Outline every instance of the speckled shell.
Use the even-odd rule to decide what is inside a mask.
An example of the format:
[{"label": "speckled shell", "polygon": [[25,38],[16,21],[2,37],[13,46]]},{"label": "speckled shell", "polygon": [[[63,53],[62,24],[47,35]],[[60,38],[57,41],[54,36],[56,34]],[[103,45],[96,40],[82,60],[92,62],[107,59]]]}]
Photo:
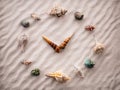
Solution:
[{"label": "speckled shell", "polygon": [[53,16],[54,16],[60,17],[66,14],[67,12],[67,10],[57,6],[56,6],[52,8],[49,14]]},{"label": "speckled shell", "polygon": [[85,25],[85,30],[90,31],[92,31],[96,28],[94,26],[90,25],[86,26]]}]

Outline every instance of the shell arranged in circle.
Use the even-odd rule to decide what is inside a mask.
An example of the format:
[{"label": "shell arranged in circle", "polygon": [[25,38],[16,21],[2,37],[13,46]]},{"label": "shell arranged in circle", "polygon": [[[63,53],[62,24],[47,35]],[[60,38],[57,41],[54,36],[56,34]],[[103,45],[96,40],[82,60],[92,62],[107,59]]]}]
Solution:
[{"label": "shell arranged in circle", "polygon": [[87,68],[93,68],[95,64],[90,58],[85,58],[85,62],[84,63]]},{"label": "shell arranged in circle", "polygon": [[54,72],[46,74],[47,77],[49,77],[53,78],[57,81],[62,83],[67,81],[70,80],[70,79],[71,78],[66,75],[60,72],[56,71],[57,72]]},{"label": "shell arranged in circle", "polygon": [[100,43],[96,43],[95,47],[94,48],[94,52],[97,54],[99,54],[103,52],[105,48],[105,46],[104,45]]}]

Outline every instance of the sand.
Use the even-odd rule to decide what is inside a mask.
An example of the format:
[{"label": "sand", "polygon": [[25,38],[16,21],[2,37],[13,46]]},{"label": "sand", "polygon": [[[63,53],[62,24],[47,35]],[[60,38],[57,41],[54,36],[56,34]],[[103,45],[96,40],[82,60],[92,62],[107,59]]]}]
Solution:
[{"label": "sand", "polygon": [[[119,58],[120,54],[120,30],[119,32],[120,24],[120,0],[66,0],[68,1],[62,0],[0,0],[0,90],[120,90],[120,62]],[[59,3],[65,8],[66,8],[70,11],[82,11],[85,16],[82,21],[78,21],[74,19],[73,13],[71,14],[67,13],[65,16],[58,18],[47,15],[49,14],[41,15],[41,21],[31,25],[28,29],[24,28],[20,25],[21,20],[25,19],[25,18],[30,16],[33,12],[41,14],[50,10],[55,3]],[[42,34],[48,37],[56,43],[59,44],[67,37],[73,33],[75,33],[71,40],[65,49],[60,53],[56,53],[42,38]],[[71,80],[65,83],[59,83],[52,79],[45,76],[46,73],[51,72],[58,71],[58,70],[66,74],[71,77]],[[18,48],[18,42],[17,37],[23,33],[27,33],[30,36],[29,41],[24,53],[22,53],[20,48]],[[97,55],[93,53],[93,48],[95,44],[93,34],[95,34],[97,40],[105,45],[105,51],[101,55]],[[84,58],[89,56],[96,64],[93,69],[89,69],[84,67]],[[80,68],[84,68],[83,71],[85,75],[84,79],[80,78],[79,75],[76,75],[76,72],[73,67],[73,64],[78,65]],[[35,77],[31,76],[30,71],[35,68],[40,68],[41,72],[40,76]],[[92,32],[85,31],[84,28],[87,25],[95,25],[96,29]],[[34,63],[28,66],[26,66],[20,63],[24,60],[30,60]]]}]

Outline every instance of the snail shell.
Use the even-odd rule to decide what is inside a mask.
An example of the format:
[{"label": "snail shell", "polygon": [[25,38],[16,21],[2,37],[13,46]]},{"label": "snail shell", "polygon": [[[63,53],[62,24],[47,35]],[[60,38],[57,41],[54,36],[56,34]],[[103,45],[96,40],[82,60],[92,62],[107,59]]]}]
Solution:
[{"label": "snail shell", "polygon": [[95,47],[94,48],[94,52],[97,54],[102,53],[104,51],[105,47],[104,45],[100,43],[96,43]]}]

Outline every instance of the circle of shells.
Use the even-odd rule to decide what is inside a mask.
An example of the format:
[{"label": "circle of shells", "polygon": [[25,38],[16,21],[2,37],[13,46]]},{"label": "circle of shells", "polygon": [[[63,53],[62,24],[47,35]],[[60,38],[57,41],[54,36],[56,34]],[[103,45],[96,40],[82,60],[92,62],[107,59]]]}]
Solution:
[{"label": "circle of shells", "polygon": [[[52,41],[47,37],[43,35],[44,36],[42,36],[46,43],[48,43],[53,50],[57,53],[63,52],[62,51],[64,48],[65,50],[65,46],[66,47],[68,43],[71,39],[73,37],[74,33],[72,35],[66,38],[64,38],[66,39],[62,41],[60,45],[58,45]],[[56,72],[52,72],[45,74],[47,77],[50,77],[54,79],[59,82],[63,82],[62,83],[67,81],[70,80],[70,77],[59,71],[54,71]],[[35,23],[41,20],[40,16],[38,14],[34,13],[32,13],[30,17],[21,21],[21,25],[25,28],[31,27],[30,26],[31,24],[35,22]],[[49,13],[49,15],[57,17],[61,17],[65,15],[68,11],[68,10],[63,8],[63,7],[57,5],[52,8],[51,9]],[[18,37],[18,47],[22,50],[20,51],[24,52],[27,45],[29,41],[29,35],[25,33],[24,33]],[[96,54],[100,54],[103,53],[103,52],[105,48],[105,46],[101,43],[96,40],[95,36],[94,34],[95,45],[93,49]],[[93,68],[95,64],[90,58],[85,58],[84,64],[86,68]],[[73,64],[74,70],[75,70],[77,71],[75,72],[79,74],[81,78],[84,78],[85,75],[84,74],[82,70],[82,68],[81,70],[78,66],[74,65]],[[78,11],[74,13],[74,16],[76,20],[81,20],[84,18],[84,14],[82,14],[82,13]],[[36,68],[31,71],[31,75],[36,76],[40,75],[40,71],[39,68]],[[91,31],[95,30],[95,26],[91,25],[87,25],[86,27],[85,25],[85,30],[88,31],[93,32]],[[23,64],[27,66],[31,64],[32,62],[28,60],[25,60],[21,62]],[[30,23],[29,18],[32,18],[33,22],[32,20]]]}]

